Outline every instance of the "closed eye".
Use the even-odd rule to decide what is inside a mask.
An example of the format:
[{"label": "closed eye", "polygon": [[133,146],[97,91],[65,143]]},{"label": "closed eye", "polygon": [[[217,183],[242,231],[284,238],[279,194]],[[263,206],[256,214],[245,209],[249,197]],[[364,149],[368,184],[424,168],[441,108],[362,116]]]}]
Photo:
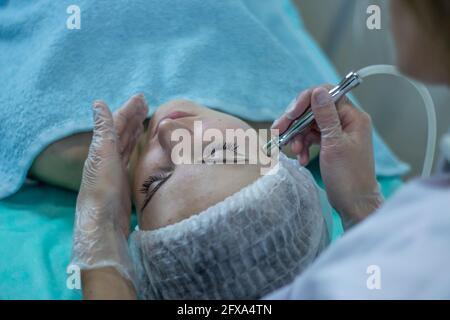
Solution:
[{"label": "closed eye", "polygon": [[203,164],[227,163],[229,163],[229,157],[228,159],[229,153],[227,152],[231,152],[233,161],[235,164],[240,159],[246,161],[245,156],[238,153],[238,147],[237,143],[224,143],[216,146],[206,153],[203,158],[202,161]]},{"label": "closed eye", "polygon": [[170,174],[161,174],[153,176],[149,176],[144,182],[141,187],[139,191],[146,196],[145,197],[144,203],[141,209],[142,212],[144,209],[150,201],[153,196],[164,183],[171,177],[172,173],[168,173]]}]

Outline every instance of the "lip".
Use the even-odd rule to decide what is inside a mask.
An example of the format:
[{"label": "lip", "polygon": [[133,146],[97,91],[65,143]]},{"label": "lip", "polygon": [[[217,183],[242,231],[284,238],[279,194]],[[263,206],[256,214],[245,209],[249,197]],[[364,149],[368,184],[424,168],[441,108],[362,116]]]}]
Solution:
[{"label": "lip", "polygon": [[156,127],[155,133],[158,132],[159,127],[162,121],[166,120],[167,119],[171,119],[173,120],[188,117],[194,116],[195,115],[186,112],[180,111],[174,111],[165,116],[160,119]]}]

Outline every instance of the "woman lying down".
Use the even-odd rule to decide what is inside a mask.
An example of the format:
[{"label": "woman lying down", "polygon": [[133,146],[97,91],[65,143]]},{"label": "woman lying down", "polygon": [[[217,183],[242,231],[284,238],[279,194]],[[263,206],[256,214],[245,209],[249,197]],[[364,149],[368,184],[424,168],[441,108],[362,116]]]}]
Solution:
[{"label": "woman lying down", "polygon": [[[312,262],[327,244],[329,239],[317,188],[309,172],[294,161],[281,154],[278,169],[272,174],[261,175],[261,164],[235,164],[238,157],[246,159],[259,150],[247,149],[247,155],[238,155],[239,145],[222,143],[206,152],[193,164],[174,164],[172,152],[175,143],[171,137],[174,130],[183,129],[193,133],[195,121],[202,121],[203,130],[210,128],[223,132],[227,129],[251,129],[248,124],[232,116],[203,107],[187,101],[172,101],[158,108],[144,129],[143,123],[149,111],[143,96],[135,96],[113,115],[103,101],[94,103],[95,130],[85,165],[77,202],[72,263],[81,267],[84,298],[198,299],[251,299],[258,298],[288,283]],[[130,234],[131,198],[138,214],[138,228]],[[41,158],[33,170],[37,177],[46,160]],[[210,159],[222,159],[231,155],[234,161],[218,164]]]}]

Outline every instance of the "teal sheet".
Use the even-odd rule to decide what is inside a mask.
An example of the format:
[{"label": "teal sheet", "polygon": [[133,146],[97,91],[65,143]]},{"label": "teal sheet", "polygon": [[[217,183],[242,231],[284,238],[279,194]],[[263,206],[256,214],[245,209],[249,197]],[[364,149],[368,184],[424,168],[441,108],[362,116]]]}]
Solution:
[{"label": "teal sheet", "polygon": [[72,233],[76,193],[63,190],[40,184],[26,184],[17,193],[10,197],[0,201],[0,299],[77,299],[81,297],[80,291],[66,289],[66,269],[70,258]]},{"label": "teal sheet", "polygon": [[[82,296],[80,290],[71,290],[66,287],[67,276],[66,269],[70,259],[74,209],[76,201],[76,193],[66,191],[41,184],[34,183],[25,185],[18,193],[0,202],[0,299],[78,299]],[[385,197],[391,195],[401,184],[401,179],[393,177],[379,177]],[[338,216],[335,212],[333,234],[336,239],[342,232],[342,227]],[[309,167],[319,184],[321,184],[320,175],[316,161]]]}]

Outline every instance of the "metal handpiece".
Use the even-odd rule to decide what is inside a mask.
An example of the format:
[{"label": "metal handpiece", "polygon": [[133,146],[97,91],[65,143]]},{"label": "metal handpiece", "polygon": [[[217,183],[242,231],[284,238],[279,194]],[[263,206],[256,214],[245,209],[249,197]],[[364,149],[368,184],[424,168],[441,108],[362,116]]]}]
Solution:
[{"label": "metal handpiece", "polygon": [[[288,144],[290,140],[299,134],[304,130],[311,124],[314,119],[314,115],[309,106],[301,116],[291,124],[287,131],[282,134],[278,137],[273,138],[264,148],[269,155],[271,151],[275,146],[280,148]],[[362,82],[362,78],[355,72],[351,72],[339,83],[340,84],[329,91],[332,98],[333,102],[337,102],[340,98],[346,94],[351,90],[356,87]]]}]

